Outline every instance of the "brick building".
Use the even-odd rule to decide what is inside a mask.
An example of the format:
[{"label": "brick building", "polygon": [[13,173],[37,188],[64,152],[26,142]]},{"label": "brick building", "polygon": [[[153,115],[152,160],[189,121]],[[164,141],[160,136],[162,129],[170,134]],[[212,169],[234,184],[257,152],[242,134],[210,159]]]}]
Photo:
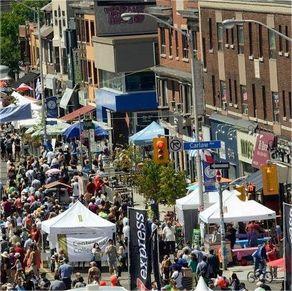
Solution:
[{"label": "brick building", "polygon": [[[158,22],[159,46],[159,56],[158,65],[152,69],[156,75],[156,89],[159,103],[160,117],[160,122],[168,131],[170,136],[180,136],[186,141],[192,140],[193,133],[192,129],[193,119],[193,99],[191,91],[191,72],[189,51],[187,39],[180,33]],[[148,8],[148,12],[154,15],[176,27],[186,32],[191,31],[194,37],[194,54],[200,59],[199,32],[199,15],[197,7],[197,1],[184,1],[158,0],[156,7]],[[185,152],[181,152],[172,156],[176,166],[182,170],[186,170],[193,179],[193,172],[194,158]],[[196,67],[198,83],[196,87],[202,89],[197,91],[199,97],[199,113],[203,115],[202,88],[202,81],[200,80],[201,72],[200,64],[198,61]]]},{"label": "brick building", "polygon": [[[201,43],[203,58],[203,69],[205,105],[208,126],[210,126],[212,138],[226,141],[226,149],[218,153],[218,159],[230,161],[234,168],[234,176],[240,175],[256,171],[259,167],[259,163],[255,160],[254,149],[261,135],[267,142],[267,150],[272,158],[284,163],[288,168],[290,163],[292,107],[291,90],[291,43],[260,25],[252,23],[246,23],[225,29],[221,22],[226,19],[246,20],[253,19],[261,22],[291,37],[291,2],[286,0],[261,1],[231,0],[201,0],[199,4],[200,13]],[[275,141],[279,143],[275,150]]]}]

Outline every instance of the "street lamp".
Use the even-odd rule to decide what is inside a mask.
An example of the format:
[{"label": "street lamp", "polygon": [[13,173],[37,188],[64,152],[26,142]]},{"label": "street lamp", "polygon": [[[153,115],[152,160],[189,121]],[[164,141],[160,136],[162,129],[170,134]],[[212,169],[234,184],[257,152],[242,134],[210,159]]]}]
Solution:
[{"label": "street lamp", "polygon": [[280,32],[274,29],[259,21],[250,19],[246,20],[245,20],[227,19],[222,22],[223,26],[227,29],[231,29],[237,24],[252,23],[258,24],[277,34],[290,42],[292,42],[292,38],[291,38]]},{"label": "street lamp", "polygon": [[38,36],[39,40],[39,54],[40,72],[41,92],[42,99],[41,97],[42,103],[42,121],[44,128],[44,138],[43,136],[44,143],[45,148],[47,144],[47,134],[46,117],[46,113],[45,94],[44,82],[43,69],[43,54],[41,44],[41,36],[40,13],[40,8],[36,9],[31,7],[27,5],[22,2],[17,2],[17,3],[22,5],[28,9],[29,9],[35,13],[37,13]]},{"label": "street lamp", "polygon": [[[195,66],[194,45],[194,41],[193,34],[187,30],[187,32],[173,26],[167,22],[151,14],[147,13],[124,13],[120,15],[124,21],[129,21],[132,17],[142,15],[150,17],[154,19],[159,23],[161,23],[170,28],[180,33],[187,38],[189,50],[190,59],[191,63],[192,87],[193,109],[194,118],[195,138],[196,141],[199,141],[199,128],[198,111],[198,107],[196,95],[195,80]],[[199,188],[199,203],[200,209],[204,209],[203,190],[202,170],[201,167],[201,159],[199,151],[196,151],[196,160],[197,176]]]}]

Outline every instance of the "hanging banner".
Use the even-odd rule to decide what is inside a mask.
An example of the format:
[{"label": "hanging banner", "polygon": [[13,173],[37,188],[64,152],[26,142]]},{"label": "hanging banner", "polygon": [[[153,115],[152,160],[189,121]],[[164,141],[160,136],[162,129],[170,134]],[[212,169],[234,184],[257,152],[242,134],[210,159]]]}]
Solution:
[{"label": "hanging banner", "polygon": [[204,184],[205,192],[214,192],[216,191],[216,187],[215,183],[216,181],[216,172],[215,170],[210,168],[210,164],[208,163],[203,161],[202,163],[203,167],[203,172]]},{"label": "hanging banner", "polygon": [[150,240],[151,230],[147,226],[147,210],[140,210],[132,208],[128,208],[128,214],[130,231],[129,240],[129,269],[131,281],[130,284],[130,289],[135,290],[138,288],[144,290],[151,290],[151,238]]},{"label": "hanging banner", "polygon": [[292,204],[288,204],[284,203],[283,206],[284,232],[284,244],[285,264],[285,290],[292,290],[292,253],[291,249],[292,245]]},{"label": "hanging banner", "polygon": [[94,243],[98,243],[103,253],[105,250],[105,248],[110,237],[103,236],[95,237],[92,236],[88,238],[80,238],[80,235],[75,236],[73,235],[69,235],[71,236],[67,236],[66,240],[67,244],[67,251],[69,262],[89,262],[93,261],[92,250]]}]

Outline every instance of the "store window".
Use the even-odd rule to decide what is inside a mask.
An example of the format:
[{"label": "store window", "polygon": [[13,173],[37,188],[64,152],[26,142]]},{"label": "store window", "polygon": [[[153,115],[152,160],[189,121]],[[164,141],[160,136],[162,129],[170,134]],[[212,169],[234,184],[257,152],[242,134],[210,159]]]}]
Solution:
[{"label": "store window", "polygon": [[126,90],[127,92],[140,91],[147,91],[154,90],[155,88],[155,76],[153,72],[141,72],[139,73],[131,74],[125,76]]},{"label": "store window", "polygon": [[115,90],[120,92],[124,92],[123,82],[124,78],[124,74],[122,73],[114,73],[103,70],[102,69],[100,74],[101,80],[101,88],[107,88]]}]

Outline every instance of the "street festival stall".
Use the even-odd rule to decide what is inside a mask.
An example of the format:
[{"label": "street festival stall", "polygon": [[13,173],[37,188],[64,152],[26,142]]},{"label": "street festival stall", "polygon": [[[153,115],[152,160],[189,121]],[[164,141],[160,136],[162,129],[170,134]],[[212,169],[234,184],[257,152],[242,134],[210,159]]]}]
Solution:
[{"label": "street festival stall", "polygon": [[[267,220],[276,219],[276,213],[272,210],[253,200],[245,201],[240,200],[238,197],[230,195],[226,198],[225,194],[227,190],[223,191],[223,201],[224,223],[233,223],[255,221]],[[219,202],[216,203],[203,211],[199,215],[200,220],[204,223],[209,225],[212,224],[218,224],[220,220],[220,211]],[[250,248],[245,248],[246,245],[242,246],[239,240],[237,240],[235,246],[239,246],[239,248],[230,249],[230,244],[226,244],[227,255],[227,259],[230,263],[235,255],[239,261],[242,257],[251,255],[257,248],[256,247]],[[212,236],[206,234],[205,241],[205,245],[207,250],[211,248],[217,250],[220,254],[220,241],[212,242]],[[265,237],[261,239],[258,239],[258,243],[261,243],[270,239],[270,237]],[[209,234],[209,227],[208,232]],[[247,245],[247,239],[246,242]]]},{"label": "street festival stall", "polygon": [[[176,206],[175,204],[176,213],[179,223],[184,227],[184,233],[185,241],[191,241],[192,232],[198,225],[198,218],[200,202],[199,193],[199,187],[197,183],[191,186],[193,190],[186,196],[176,200]],[[205,209],[209,207],[219,201],[219,192],[207,192],[203,194],[204,202],[204,207]],[[223,195],[223,199],[227,199],[230,196],[236,196],[238,192],[236,191],[228,191],[226,190]]]},{"label": "street festival stall", "polygon": [[[108,221],[95,214],[85,207],[81,202],[78,201],[68,209],[57,216],[42,222],[41,228],[42,232],[48,234],[47,240],[50,242],[50,248],[52,249],[56,248],[58,250],[63,249],[70,262],[90,262],[92,259],[92,255],[91,250],[94,243],[99,243],[100,248],[104,251],[109,239],[113,239],[116,229],[116,225]],[[44,261],[47,255],[43,253]]]}]

